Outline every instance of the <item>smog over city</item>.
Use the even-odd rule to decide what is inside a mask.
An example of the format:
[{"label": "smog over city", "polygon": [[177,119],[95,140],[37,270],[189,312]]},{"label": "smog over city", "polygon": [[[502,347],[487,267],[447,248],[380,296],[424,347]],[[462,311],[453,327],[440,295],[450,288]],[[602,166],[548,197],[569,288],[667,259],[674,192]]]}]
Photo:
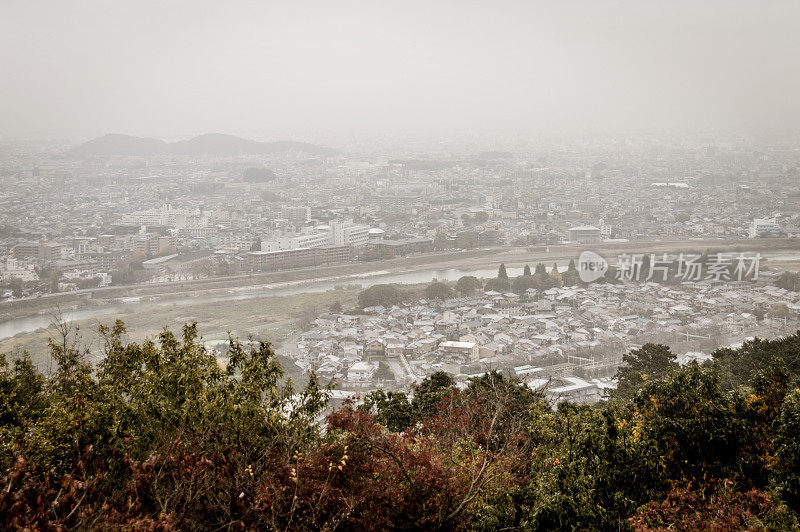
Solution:
[{"label": "smog over city", "polygon": [[800,520],[800,3],[787,1],[333,1],[43,0],[0,4],[0,487],[0,528],[14,530],[799,530]]}]

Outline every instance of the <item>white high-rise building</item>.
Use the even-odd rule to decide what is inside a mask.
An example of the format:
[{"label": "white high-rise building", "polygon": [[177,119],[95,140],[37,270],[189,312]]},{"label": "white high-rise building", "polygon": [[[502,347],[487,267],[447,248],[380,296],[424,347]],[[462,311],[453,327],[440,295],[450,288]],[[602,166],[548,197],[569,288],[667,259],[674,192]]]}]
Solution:
[{"label": "white high-rise building", "polygon": [[366,244],[369,239],[369,226],[356,224],[351,221],[342,222],[334,221],[329,225],[318,226],[299,235],[279,238],[271,241],[262,241],[261,251],[280,251],[303,248],[318,247],[328,245],[347,246],[360,246]]},{"label": "white high-rise building", "polygon": [[334,245],[345,245],[358,246],[366,244],[369,239],[369,226],[363,225],[353,224],[352,221],[346,222],[333,221],[330,225]]},{"label": "white high-rise building", "polygon": [[324,230],[316,230],[295,236],[278,238],[277,240],[261,242],[261,251],[281,251],[304,248],[309,248],[330,245],[332,241],[329,228],[324,226]]}]

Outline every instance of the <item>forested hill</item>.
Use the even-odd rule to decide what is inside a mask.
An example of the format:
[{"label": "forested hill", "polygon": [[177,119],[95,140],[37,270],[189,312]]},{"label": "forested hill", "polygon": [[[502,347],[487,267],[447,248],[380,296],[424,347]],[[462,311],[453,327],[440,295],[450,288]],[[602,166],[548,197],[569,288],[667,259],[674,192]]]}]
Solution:
[{"label": "forested hill", "polygon": [[335,150],[308,143],[289,141],[261,142],[218,133],[213,133],[197,136],[187,140],[170,143],[158,139],[137,137],[119,134],[109,134],[86,142],[67,151],[66,156],[76,158],[106,157],[113,156],[148,156],[169,155],[210,156],[237,156],[297,152],[317,156],[326,156],[336,154]]},{"label": "forested hill", "polygon": [[677,368],[667,347],[649,344],[626,355],[616,396],[594,407],[565,403],[553,407],[538,393],[495,372],[473,379],[461,390],[446,373],[434,373],[415,387],[413,395],[379,391],[370,393],[358,407],[349,403],[318,420],[326,407],[326,391],[313,376],[306,387],[297,390],[286,380],[269,344],[243,345],[233,339],[222,363],[204,349],[195,324],[187,324],[178,336],[166,330],[155,341],[139,344],[126,341],[123,323],[105,330],[105,358],[96,368],[89,365],[73,338],[57,338],[51,345],[55,371],[44,377],[26,357],[0,359],[0,528],[17,529],[310,530],[797,530],[800,505],[800,333],[777,341],[748,341],[741,349],[716,351],[714,364]]}]

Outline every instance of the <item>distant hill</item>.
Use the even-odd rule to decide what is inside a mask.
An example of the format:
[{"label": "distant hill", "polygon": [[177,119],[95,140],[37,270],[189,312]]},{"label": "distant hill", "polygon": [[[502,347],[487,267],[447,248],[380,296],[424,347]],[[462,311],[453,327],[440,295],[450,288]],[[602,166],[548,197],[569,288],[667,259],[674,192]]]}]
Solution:
[{"label": "distant hill", "polygon": [[244,170],[243,175],[243,181],[251,183],[259,183],[273,180],[276,176],[274,172],[268,168],[258,167],[251,167]]},{"label": "distant hill", "polygon": [[71,157],[116,156],[157,155],[167,152],[168,143],[158,139],[137,137],[119,134],[109,134],[86,142],[68,151],[67,155]]},{"label": "distant hill", "polygon": [[70,157],[80,158],[114,156],[151,156],[167,154],[198,156],[227,156],[269,154],[293,152],[299,152],[319,156],[333,155],[335,150],[308,143],[288,141],[261,142],[224,134],[213,133],[201,135],[184,141],[168,143],[158,139],[137,137],[119,134],[109,134],[86,142],[69,150],[66,155]]}]

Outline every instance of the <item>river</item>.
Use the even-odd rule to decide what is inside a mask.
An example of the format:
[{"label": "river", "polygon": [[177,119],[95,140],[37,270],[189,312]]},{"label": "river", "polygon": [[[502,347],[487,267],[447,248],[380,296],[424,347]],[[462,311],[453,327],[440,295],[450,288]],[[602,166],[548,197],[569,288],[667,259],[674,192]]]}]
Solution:
[{"label": "river", "polygon": [[[182,305],[193,305],[226,301],[233,301],[275,296],[283,296],[304,293],[326,292],[342,285],[359,285],[365,288],[377,284],[416,284],[429,282],[433,279],[444,281],[455,281],[466,274],[481,278],[491,278],[497,276],[497,269],[426,269],[402,273],[393,273],[385,271],[372,272],[320,279],[267,284],[254,286],[237,287],[224,292],[193,297],[189,296],[173,297],[166,295],[152,301],[145,297],[141,300],[113,304],[65,313],[64,318],[71,321],[79,321],[130,312],[144,311],[148,308],[167,306],[176,306],[176,310]],[[47,314],[9,320],[0,324],[0,340],[50,326],[54,317]],[[510,277],[521,275],[524,268],[507,267],[507,272]],[[560,267],[561,272],[567,268]]]},{"label": "river", "polygon": [[[157,296],[157,300],[143,299],[137,302],[118,303],[70,312],[63,317],[69,320],[77,321],[130,312],[143,311],[148,308],[172,305],[179,309],[181,305],[192,305],[225,301],[233,301],[275,296],[283,296],[304,293],[326,292],[342,285],[359,285],[365,288],[377,284],[416,284],[429,282],[433,279],[444,281],[455,281],[464,275],[471,275],[483,279],[496,277],[497,269],[486,269],[431,268],[399,273],[384,271],[378,271],[316,279],[238,287],[208,295],[171,297],[167,295]],[[53,318],[47,314],[9,320],[0,324],[0,341],[22,333],[30,332],[52,325]],[[775,261],[800,261],[800,253],[789,251],[761,252],[763,258]],[[524,268],[508,267],[507,272],[511,278],[522,274]],[[558,271],[565,271],[566,267],[560,266]]]}]

